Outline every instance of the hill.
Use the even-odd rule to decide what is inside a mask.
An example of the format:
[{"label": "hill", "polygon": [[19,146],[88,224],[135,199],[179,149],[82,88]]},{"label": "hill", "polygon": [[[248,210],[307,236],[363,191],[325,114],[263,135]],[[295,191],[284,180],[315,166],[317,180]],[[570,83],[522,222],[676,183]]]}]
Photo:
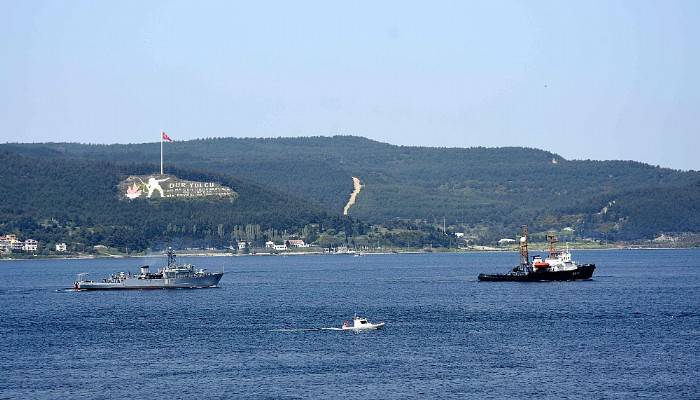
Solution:
[{"label": "hill", "polygon": [[22,236],[34,238],[45,244],[63,241],[80,245],[75,250],[82,251],[99,244],[115,247],[123,251],[140,251],[150,247],[158,248],[170,243],[180,247],[229,246],[234,239],[262,240],[273,237],[279,232],[299,232],[312,223],[342,228],[346,222],[300,199],[228,175],[200,172],[191,169],[173,168],[169,172],[183,179],[217,182],[233,189],[236,193],[235,200],[214,200],[148,199],[131,201],[123,199],[118,192],[118,184],[129,175],[149,174],[158,168],[152,164],[117,164],[105,161],[70,159],[51,149],[24,150],[22,154],[0,149],[0,162],[6,172],[3,176],[3,194],[0,206],[0,233],[21,232]]},{"label": "hill", "polygon": [[[559,229],[568,226],[587,236],[627,239],[651,237],[662,232],[700,231],[700,221],[697,210],[700,199],[700,173],[678,171],[631,161],[567,160],[554,153],[531,148],[442,148],[397,146],[352,136],[262,139],[212,138],[166,144],[166,164],[238,176],[268,188],[291,194],[339,215],[353,187],[352,176],[359,176],[364,187],[349,214],[375,224],[399,219],[441,224],[443,218],[454,228],[491,238],[514,233],[519,225],[527,223],[536,230]],[[54,151],[69,157],[127,163],[159,160],[159,144],[91,145],[64,143],[11,146],[36,151]]]}]

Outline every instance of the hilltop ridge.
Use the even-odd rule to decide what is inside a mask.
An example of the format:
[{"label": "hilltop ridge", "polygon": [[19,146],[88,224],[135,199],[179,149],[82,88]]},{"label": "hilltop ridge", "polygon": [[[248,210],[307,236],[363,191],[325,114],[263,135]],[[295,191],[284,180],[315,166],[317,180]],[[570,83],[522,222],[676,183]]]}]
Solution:
[{"label": "hilltop ridge", "polygon": [[[569,160],[549,151],[519,147],[483,148],[454,148],[398,146],[355,136],[267,138],[213,138],[167,143],[166,163],[174,166],[237,176],[262,186],[300,198],[332,214],[340,215],[352,189],[351,177],[361,175],[363,183],[362,195],[349,211],[350,215],[374,223],[399,220],[420,221],[428,223],[446,222],[456,230],[471,232],[483,238],[514,234],[520,225],[527,223],[534,229],[558,229],[568,227],[585,236],[624,239],[651,237],[666,232],[699,232],[700,224],[697,209],[700,202],[700,173],[693,171],[679,171],[632,161]],[[48,157],[57,156],[80,159],[107,160],[117,164],[158,160],[160,143],[101,145],[88,145],[71,143],[7,144],[16,150],[42,151]],[[600,213],[606,204],[613,202],[607,213]]]}]

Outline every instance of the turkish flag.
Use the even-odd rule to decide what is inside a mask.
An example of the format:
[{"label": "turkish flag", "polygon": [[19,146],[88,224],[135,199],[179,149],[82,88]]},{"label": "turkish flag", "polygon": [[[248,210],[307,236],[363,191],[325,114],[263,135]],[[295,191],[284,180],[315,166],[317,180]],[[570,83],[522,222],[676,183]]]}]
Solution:
[{"label": "turkish flag", "polygon": [[161,131],[162,137],[162,139],[166,141],[170,142],[174,141],[163,131]]}]

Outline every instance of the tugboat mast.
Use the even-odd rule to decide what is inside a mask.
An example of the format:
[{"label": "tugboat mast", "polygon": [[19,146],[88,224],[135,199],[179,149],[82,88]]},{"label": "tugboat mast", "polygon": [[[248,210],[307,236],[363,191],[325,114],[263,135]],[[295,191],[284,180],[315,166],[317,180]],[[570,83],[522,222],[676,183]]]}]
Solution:
[{"label": "tugboat mast", "polygon": [[527,271],[529,268],[530,263],[529,259],[528,246],[528,229],[527,225],[522,225],[522,234],[519,245],[520,251],[520,266],[522,270]]},{"label": "tugboat mast", "polygon": [[549,244],[549,257],[553,259],[559,254],[559,252],[556,248],[556,245],[555,245],[558,241],[556,235],[552,233],[548,233],[547,236],[547,240]]}]

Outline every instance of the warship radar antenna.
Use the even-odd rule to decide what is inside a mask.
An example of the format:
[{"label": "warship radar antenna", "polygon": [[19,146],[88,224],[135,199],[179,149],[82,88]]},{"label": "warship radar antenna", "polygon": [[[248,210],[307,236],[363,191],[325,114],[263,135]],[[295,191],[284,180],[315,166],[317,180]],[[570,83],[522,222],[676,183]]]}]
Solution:
[{"label": "warship radar antenna", "polygon": [[172,248],[173,247],[168,247],[166,254],[167,254],[167,266],[170,267],[175,265],[176,261],[176,257],[175,253]]}]

